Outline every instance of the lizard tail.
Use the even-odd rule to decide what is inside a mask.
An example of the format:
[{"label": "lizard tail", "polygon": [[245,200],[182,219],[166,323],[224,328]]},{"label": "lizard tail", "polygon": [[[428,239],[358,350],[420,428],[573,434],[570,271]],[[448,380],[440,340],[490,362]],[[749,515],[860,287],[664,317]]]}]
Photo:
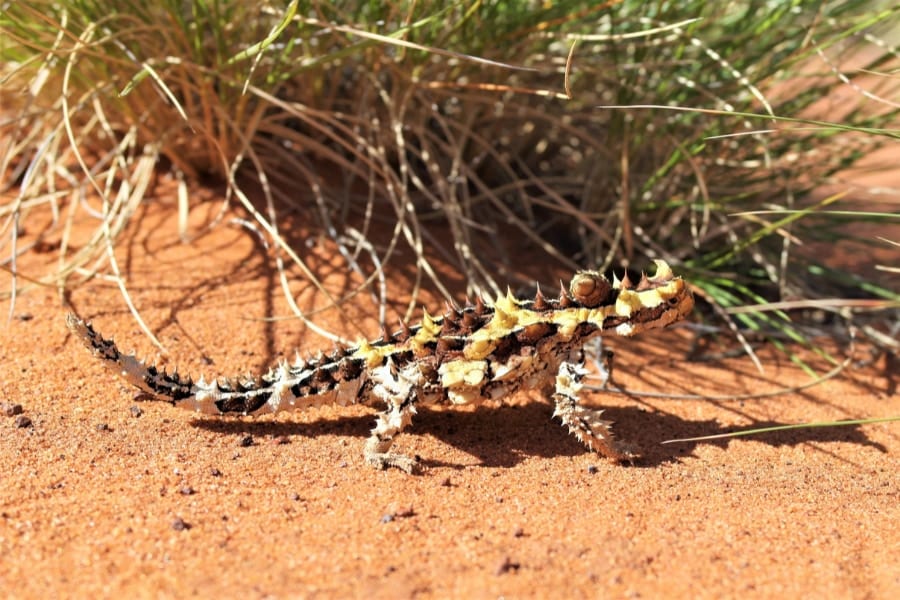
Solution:
[{"label": "lizard tail", "polygon": [[[132,355],[120,351],[113,340],[105,338],[87,322],[70,313],[67,317],[67,327],[101,361],[131,384],[157,399],[169,402],[176,406],[197,412],[214,415],[231,414],[258,414],[288,409],[299,409],[338,401],[344,404],[356,401],[362,382],[361,365],[357,364],[347,373],[347,368],[354,365],[347,361],[343,369],[330,370],[322,367],[325,357],[307,362],[299,361],[294,366],[283,362],[261,377],[246,376],[234,379],[219,378],[206,382],[202,377],[195,381],[174,371],[169,373]],[[350,381],[342,381],[338,373],[343,375]]]}]

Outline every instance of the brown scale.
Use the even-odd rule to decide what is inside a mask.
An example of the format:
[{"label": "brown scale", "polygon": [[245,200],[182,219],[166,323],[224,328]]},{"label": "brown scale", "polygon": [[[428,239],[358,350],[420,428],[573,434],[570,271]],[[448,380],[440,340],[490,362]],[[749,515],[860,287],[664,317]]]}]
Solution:
[{"label": "brown scale", "polygon": [[521,345],[516,338],[514,334],[508,334],[498,339],[492,352],[488,355],[487,360],[491,363],[505,363],[511,355],[516,354],[521,347]]},{"label": "brown scale", "polygon": [[331,388],[337,383],[332,375],[332,370],[337,368],[331,364],[326,367],[321,367],[315,370],[311,382],[312,386],[320,390],[324,388]]},{"label": "brown scale", "polygon": [[555,334],[557,328],[554,324],[543,322],[538,322],[524,327],[515,333],[515,337],[520,344],[527,345],[532,345],[542,338]]},{"label": "brown scale", "polygon": [[364,360],[360,358],[346,358],[340,362],[336,374],[338,379],[342,381],[347,381],[356,379],[360,376],[364,369]]},{"label": "brown scale", "polygon": [[438,363],[440,363],[460,357],[464,349],[466,341],[464,337],[442,337],[437,340],[435,351],[435,356]]}]

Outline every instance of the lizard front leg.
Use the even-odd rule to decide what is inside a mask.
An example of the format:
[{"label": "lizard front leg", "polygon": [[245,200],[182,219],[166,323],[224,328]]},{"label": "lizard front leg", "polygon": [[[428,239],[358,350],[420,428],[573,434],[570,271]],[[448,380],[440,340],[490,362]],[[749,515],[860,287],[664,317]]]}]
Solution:
[{"label": "lizard front leg", "polygon": [[371,376],[373,383],[372,394],[386,403],[386,408],[378,417],[371,435],[367,440],[364,451],[364,459],[368,464],[381,469],[392,467],[398,468],[408,473],[412,473],[418,470],[419,466],[417,458],[412,458],[399,454],[389,452],[395,436],[411,423],[412,417],[416,412],[415,404],[417,399],[418,370],[414,362],[399,369],[389,357],[385,365],[373,369]]},{"label": "lizard front leg", "polygon": [[555,403],[554,417],[559,417],[564,425],[583,443],[590,449],[599,453],[614,461],[632,461],[638,456],[634,449],[627,445],[614,439],[611,428],[612,422],[600,418],[602,410],[589,409],[579,405],[579,393],[583,386],[581,382],[587,372],[582,362],[565,361],[560,364],[555,381],[555,390],[552,396]]}]

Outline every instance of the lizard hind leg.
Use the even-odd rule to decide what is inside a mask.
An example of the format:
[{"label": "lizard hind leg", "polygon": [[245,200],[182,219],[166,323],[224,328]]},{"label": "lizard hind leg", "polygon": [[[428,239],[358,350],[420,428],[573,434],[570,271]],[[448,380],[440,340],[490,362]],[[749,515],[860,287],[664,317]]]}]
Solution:
[{"label": "lizard hind leg", "polygon": [[569,431],[591,450],[599,453],[614,461],[632,461],[639,456],[634,448],[615,439],[611,429],[612,422],[601,418],[602,410],[590,409],[579,405],[579,393],[583,385],[581,381],[587,372],[581,363],[563,362],[560,366],[556,377],[555,390],[552,396],[555,403],[554,417],[559,417],[564,425],[568,427]]},{"label": "lizard hind leg", "polygon": [[419,470],[418,459],[389,452],[394,439],[403,429],[411,423],[412,417],[416,412],[415,404],[417,397],[416,391],[418,370],[413,363],[398,371],[390,358],[386,364],[374,369],[371,376],[374,383],[372,391],[375,396],[385,401],[387,405],[386,409],[378,415],[376,424],[365,444],[364,458],[367,463],[377,468],[395,467],[409,473],[413,473]]}]

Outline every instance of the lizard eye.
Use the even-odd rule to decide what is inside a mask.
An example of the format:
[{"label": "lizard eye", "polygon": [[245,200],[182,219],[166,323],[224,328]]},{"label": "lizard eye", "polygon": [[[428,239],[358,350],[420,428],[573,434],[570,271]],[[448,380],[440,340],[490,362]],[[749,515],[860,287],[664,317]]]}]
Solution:
[{"label": "lizard eye", "polygon": [[575,274],[570,284],[570,293],[573,298],[583,306],[589,308],[594,308],[599,306],[610,299],[613,288],[607,279],[599,273],[591,271],[584,271]]}]

